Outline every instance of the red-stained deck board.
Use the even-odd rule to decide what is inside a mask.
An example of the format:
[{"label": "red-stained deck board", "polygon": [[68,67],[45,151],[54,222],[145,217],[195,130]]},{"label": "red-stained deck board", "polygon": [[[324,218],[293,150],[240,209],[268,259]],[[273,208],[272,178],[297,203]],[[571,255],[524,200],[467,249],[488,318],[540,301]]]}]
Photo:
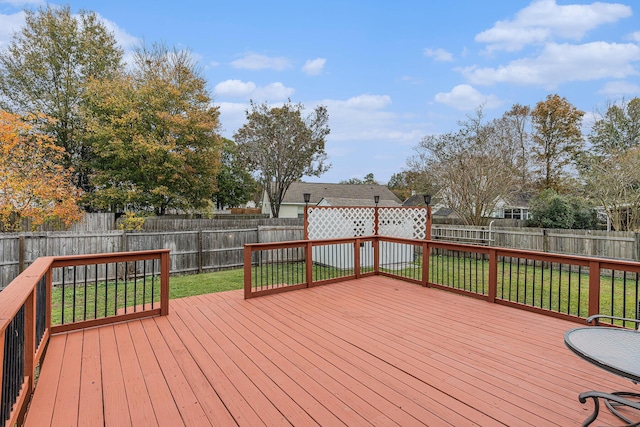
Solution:
[{"label": "red-stained deck board", "polygon": [[[173,316],[170,321],[173,328],[180,331],[180,340],[189,347],[190,354],[193,358],[193,362],[209,382],[215,389],[214,393],[227,403],[227,407],[236,422],[240,425],[254,426],[265,425],[259,414],[251,407],[250,398],[258,399],[262,397],[250,381],[229,362],[212,357],[199,336],[195,337],[194,332],[199,329],[197,324],[193,324],[187,327],[178,316]],[[269,403],[265,410],[272,414],[274,410],[273,405]],[[158,319],[158,323],[170,320]],[[175,338],[179,338],[176,333]]]},{"label": "red-stained deck board", "polygon": [[[293,401],[291,397],[278,386],[259,366],[251,357],[242,352],[239,346],[228,338],[219,328],[228,318],[219,322],[212,322],[210,318],[203,315],[201,311],[201,306],[197,310],[185,311],[180,312],[180,316],[184,316],[184,321],[198,326],[194,330],[200,338],[203,345],[215,360],[219,360],[224,357],[228,357],[230,361],[237,360],[245,360],[240,368],[262,393],[264,397],[256,402],[271,399],[278,402],[278,408],[273,407],[274,411],[283,411],[271,414],[276,417],[267,424],[275,424],[279,423],[299,425],[312,425],[317,424],[308,414]],[[234,335],[237,342],[241,337]],[[263,418],[267,415],[260,414]],[[224,351],[224,356],[220,354]]]},{"label": "red-stained deck board", "polygon": [[[632,383],[602,371],[573,355],[563,344],[563,333],[578,324],[381,277],[366,278],[245,300],[241,290],[171,301],[170,315],[52,336],[28,416],[26,426],[65,425],[220,425],[306,425],[553,426],[580,425],[592,410],[592,401],[582,405],[576,397],[585,390],[638,390]],[[604,408],[595,424],[617,425],[621,423]]]},{"label": "red-stained deck board", "polygon": [[[264,315],[262,322],[267,322],[270,317],[277,318],[284,328],[295,332],[298,339],[307,339],[311,346],[315,342],[334,342],[335,346],[329,351],[336,356],[333,363],[342,367],[350,375],[359,376],[364,384],[371,388],[382,388],[385,396],[389,401],[398,406],[418,420],[430,420],[430,424],[436,425],[439,419],[455,425],[480,425],[487,426],[499,424],[462,403],[435,389],[427,387],[413,376],[405,374],[378,357],[359,348],[347,342],[335,340],[335,336],[325,331],[320,327],[300,326],[296,321],[297,315],[287,319],[286,310],[273,310]],[[397,405],[401,401],[406,401],[401,405]]]},{"label": "red-stained deck board", "polygon": [[[126,362],[131,360],[127,359],[121,361],[118,352],[116,337],[113,326],[99,327],[101,348],[101,367],[103,390],[103,406],[105,426],[127,426],[132,425],[128,405],[125,382],[122,371],[121,362]],[[135,354],[130,356],[134,358]]]},{"label": "red-stained deck board", "polygon": [[51,421],[56,401],[56,396],[64,357],[67,338],[67,334],[64,335],[53,337],[48,344],[46,357],[41,365],[40,373],[36,388],[39,393],[34,393],[31,403],[31,408],[38,408],[38,410],[28,410],[25,421],[26,425],[41,426],[51,425]]},{"label": "red-stained deck board", "polygon": [[182,425],[183,421],[179,411],[174,401],[170,390],[166,380],[147,337],[141,321],[128,322],[131,338],[135,344],[136,353],[141,366],[148,394],[155,413],[155,418],[159,427],[163,426],[172,427]]},{"label": "red-stained deck board", "polygon": [[[174,401],[181,415],[185,425],[209,425],[210,421],[198,397],[199,393],[211,392],[211,390],[202,387],[203,384],[207,385],[205,380],[198,378],[198,381],[190,381],[187,374],[183,371],[174,354],[166,342],[160,329],[154,319],[143,323],[145,331],[160,367],[164,375]],[[207,399],[206,402],[213,401],[212,399]]]},{"label": "red-stained deck board", "polygon": [[121,366],[127,398],[127,402],[131,419],[131,423],[135,426],[142,425],[156,425],[158,424],[150,398],[149,391],[144,379],[141,366],[146,363],[144,357],[140,357],[137,353],[130,335],[129,328],[125,322],[114,325],[114,332],[117,343],[119,360],[122,361]]},{"label": "red-stained deck board", "polygon": [[[206,306],[200,308],[207,316],[211,325],[215,325],[216,329],[225,326],[233,327],[234,341],[240,351],[266,375],[282,391],[277,391],[273,396],[278,402],[278,406],[291,422],[295,425],[313,425],[316,420],[322,420],[323,425],[344,425],[305,388],[293,380],[287,372],[288,362],[274,356],[275,352],[255,339],[253,339],[251,331],[245,331],[237,327],[237,320],[230,316],[218,317],[217,310],[211,310]],[[297,423],[298,419],[302,419],[302,423]],[[215,331],[215,338],[219,336]]]},{"label": "red-stained deck board", "polygon": [[71,420],[70,425],[77,425],[77,420],[80,396],[80,384],[82,360],[83,331],[77,331],[69,334],[62,363],[61,374],[59,378],[58,390],[55,401],[55,405],[51,425],[63,425],[67,423],[67,420]]},{"label": "red-stained deck board", "polygon": [[[335,334],[343,334],[346,341],[360,343],[366,351],[369,344],[381,348],[387,360],[394,361],[400,369],[413,372],[421,379],[451,394],[463,394],[465,402],[481,401],[493,404],[496,408],[500,407],[503,412],[497,419],[511,425],[525,421],[535,421],[539,414],[524,410],[530,403],[519,395],[520,386],[501,388],[501,384],[495,376],[489,378],[481,373],[482,363],[466,370],[458,368],[456,377],[450,377],[451,364],[464,365],[453,358],[440,358],[434,348],[439,347],[438,343],[426,346],[409,335],[409,328],[404,324],[404,336],[399,336],[396,331],[389,331],[384,324],[372,326],[366,320],[353,317],[350,313],[356,313],[360,298],[356,296],[340,305],[340,312],[346,313],[350,323],[333,325]],[[316,301],[304,306],[297,306],[296,309],[303,310],[308,314],[318,310],[320,321],[334,309],[335,305]],[[527,393],[527,397],[532,398],[548,409],[554,405],[561,417],[563,411],[555,402],[533,393]],[[380,307],[393,304],[389,297],[381,295],[375,306]],[[541,414],[539,425],[549,421],[543,418],[546,414]],[[338,318],[341,313],[333,313],[330,318]],[[391,314],[379,315],[379,318],[388,318]],[[395,310],[402,310],[403,306],[399,305]],[[365,335],[365,339],[359,339],[358,335]],[[540,393],[548,394],[543,388]],[[468,355],[474,355],[471,350]]]},{"label": "red-stained deck board", "polygon": [[83,342],[82,366],[81,367],[80,399],[78,411],[78,426],[104,426],[104,415],[102,409],[102,390],[100,336],[98,329],[89,329],[84,331]]}]

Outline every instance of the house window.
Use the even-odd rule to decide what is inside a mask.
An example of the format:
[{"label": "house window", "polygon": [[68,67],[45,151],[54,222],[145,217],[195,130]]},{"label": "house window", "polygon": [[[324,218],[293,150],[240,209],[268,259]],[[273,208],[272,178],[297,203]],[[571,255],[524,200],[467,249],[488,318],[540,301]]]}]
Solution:
[{"label": "house window", "polygon": [[530,214],[528,209],[526,208],[506,208],[503,210],[504,214],[503,218],[508,219],[530,219]]}]

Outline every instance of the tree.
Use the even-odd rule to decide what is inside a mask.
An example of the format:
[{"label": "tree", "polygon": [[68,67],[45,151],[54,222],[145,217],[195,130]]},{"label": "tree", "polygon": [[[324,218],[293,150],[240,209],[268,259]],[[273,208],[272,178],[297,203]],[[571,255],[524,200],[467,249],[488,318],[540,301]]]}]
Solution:
[{"label": "tree", "polygon": [[396,173],[392,175],[387,185],[387,187],[401,200],[405,200],[412,196],[412,191],[407,181],[407,171],[401,171],[403,172]]},{"label": "tree", "polygon": [[615,230],[640,230],[640,170],[638,166],[640,162],[640,98],[635,98],[630,101],[609,104],[607,110],[594,124],[589,135],[589,139],[592,146],[592,153],[586,154],[581,159],[581,176],[590,197],[602,205],[609,220]]},{"label": "tree", "polygon": [[623,151],[615,151],[611,154],[606,156],[590,156],[584,161],[581,173],[587,194],[602,206],[614,230],[640,230],[640,167],[640,146]]},{"label": "tree", "polygon": [[538,175],[539,188],[544,189],[554,189],[560,192],[564,186],[564,180],[568,175],[567,167],[572,164],[578,154],[583,150],[583,139],[580,127],[584,113],[572,105],[564,98],[555,94],[547,96],[546,100],[537,103],[531,114],[533,129],[532,146],[533,158],[536,167],[534,171]]},{"label": "tree", "polygon": [[111,79],[92,80],[87,88],[85,101],[88,130],[87,139],[93,151],[91,183],[96,190],[86,202],[95,208],[121,210],[130,207],[140,210],[154,210],[159,216],[171,208],[186,210],[201,208],[207,204],[216,190],[215,180],[219,165],[221,140],[217,132],[219,112],[217,107],[211,107],[211,98],[206,88],[206,81],[201,77],[189,52],[166,49],[162,44],[149,48],[142,46],[135,52],[135,67],[132,71],[115,76]]},{"label": "tree", "polygon": [[587,200],[574,196],[559,195],[554,189],[546,189],[539,193],[531,202],[530,211],[532,215],[531,225],[546,228],[575,229],[594,229],[598,227],[597,213]]},{"label": "tree", "polygon": [[319,176],[329,169],[330,165],[326,164],[325,139],[329,133],[327,108],[323,106],[316,107],[312,113],[305,117],[302,115],[304,108],[302,104],[292,104],[290,100],[281,107],[270,108],[266,103],[258,105],[251,101],[251,107],[246,112],[247,121],[234,135],[240,157],[248,168],[256,173],[257,180],[269,196],[271,212],[274,217],[278,216],[281,203],[290,185],[304,176]]},{"label": "tree", "polygon": [[636,97],[627,102],[623,99],[620,103],[612,103],[608,105],[607,110],[594,124],[589,135],[589,140],[596,155],[605,156],[636,147],[640,145],[640,98]]},{"label": "tree", "polygon": [[495,121],[485,124],[483,120],[482,108],[478,108],[475,116],[468,117],[468,121],[460,123],[461,128],[458,132],[426,136],[416,148],[416,154],[407,162],[412,171],[421,172],[434,179],[435,187],[443,203],[449,207],[468,225],[485,225],[487,218],[494,210],[500,198],[507,198],[517,190],[516,158],[517,148],[512,139],[506,139]]},{"label": "tree", "polygon": [[221,165],[220,169],[217,175],[217,190],[212,197],[218,209],[228,206],[234,207],[245,203],[249,201],[257,189],[257,184],[249,172],[244,167],[239,160],[237,154],[237,148],[235,142],[225,138],[223,142]]},{"label": "tree", "polygon": [[71,172],[58,163],[63,154],[62,149],[54,145],[52,139],[43,130],[51,119],[44,116],[21,116],[0,110],[0,229],[7,231],[16,231],[21,228],[21,218],[30,218],[33,227],[51,219],[61,219],[67,226],[81,218],[82,214],[77,204],[79,192],[71,182]]},{"label": "tree", "polygon": [[525,106],[518,104],[514,104],[511,109],[504,114],[500,122],[506,137],[511,138],[518,148],[517,161],[516,166],[519,172],[519,177],[520,181],[519,186],[521,192],[528,192],[531,186],[530,177],[530,170],[531,135],[529,130],[531,115],[531,110],[529,106]]},{"label": "tree", "polygon": [[374,175],[373,173],[367,173],[369,174],[365,175],[363,179],[355,178],[351,178],[347,180],[340,181],[339,183],[342,184],[355,184],[359,185],[362,184],[379,185],[379,183],[375,180]]},{"label": "tree", "polygon": [[0,107],[21,114],[43,113],[55,119],[47,123],[47,131],[51,133],[56,144],[64,149],[62,163],[67,169],[73,170],[75,186],[89,191],[87,164],[90,155],[83,138],[85,123],[79,111],[87,81],[92,78],[100,79],[109,77],[121,67],[123,52],[116,44],[115,36],[107,29],[94,12],[81,11],[73,16],[69,7],[48,7],[34,11],[25,11],[27,21],[21,31],[15,34],[6,49],[0,51]]},{"label": "tree", "polygon": [[553,189],[546,189],[541,192],[531,201],[530,210],[532,216],[531,225],[544,228],[551,228],[570,229],[573,223],[573,211],[571,206],[567,199],[559,194]]}]

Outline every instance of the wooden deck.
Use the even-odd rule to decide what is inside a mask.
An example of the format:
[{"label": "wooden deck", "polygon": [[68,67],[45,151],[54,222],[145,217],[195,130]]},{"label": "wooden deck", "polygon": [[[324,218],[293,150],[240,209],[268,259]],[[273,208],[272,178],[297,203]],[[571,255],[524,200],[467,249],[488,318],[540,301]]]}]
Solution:
[{"label": "wooden deck", "polygon": [[[591,401],[584,405],[577,401],[580,391],[634,389],[633,384],[594,367],[576,357],[563,345],[563,333],[577,324],[378,276],[243,301],[241,290],[172,300],[169,315],[52,336],[26,422],[27,426],[99,425],[120,426],[294,425],[465,426],[570,426],[579,425],[592,410]],[[604,409],[595,425],[621,423]]]}]

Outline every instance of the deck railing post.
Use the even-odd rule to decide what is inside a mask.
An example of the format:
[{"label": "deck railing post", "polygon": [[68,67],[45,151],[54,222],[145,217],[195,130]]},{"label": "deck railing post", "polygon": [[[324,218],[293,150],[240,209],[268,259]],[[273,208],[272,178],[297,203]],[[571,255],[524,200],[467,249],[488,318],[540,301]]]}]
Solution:
[{"label": "deck railing post", "polygon": [[422,242],[422,282],[422,286],[427,287],[429,286],[429,274],[430,252],[430,246],[428,241],[424,241],[426,242]]},{"label": "deck railing post", "polygon": [[589,292],[588,317],[600,313],[600,262],[597,260],[591,260],[589,263]]},{"label": "deck railing post", "polygon": [[161,254],[161,274],[160,278],[161,292],[160,300],[161,304],[161,310],[160,315],[164,316],[169,314],[169,289],[170,271],[170,254],[168,250]]},{"label": "deck railing post", "polygon": [[496,249],[489,249],[489,261],[488,284],[488,290],[487,301],[493,303],[495,302],[496,297],[497,293],[498,265],[498,254]]},{"label": "deck railing post", "polygon": [[354,264],[353,262],[355,276],[356,278],[360,278],[361,273],[360,258],[360,250],[361,240],[357,237],[354,242],[354,251],[353,249],[354,257]]},{"label": "deck railing post", "polygon": [[252,297],[252,248],[246,245],[244,247],[244,299],[248,299]]},{"label": "deck railing post", "polygon": [[373,264],[374,274],[379,274],[380,260],[379,258],[380,254],[380,247],[379,249],[380,243],[379,239],[380,240],[379,236],[376,236],[373,241],[373,253],[374,257]]},{"label": "deck railing post", "polygon": [[311,287],[313,282],[313,270],[312,245],[312,241],[307,240],[305,248],[305,263],[306,281],[307,287]]}]

